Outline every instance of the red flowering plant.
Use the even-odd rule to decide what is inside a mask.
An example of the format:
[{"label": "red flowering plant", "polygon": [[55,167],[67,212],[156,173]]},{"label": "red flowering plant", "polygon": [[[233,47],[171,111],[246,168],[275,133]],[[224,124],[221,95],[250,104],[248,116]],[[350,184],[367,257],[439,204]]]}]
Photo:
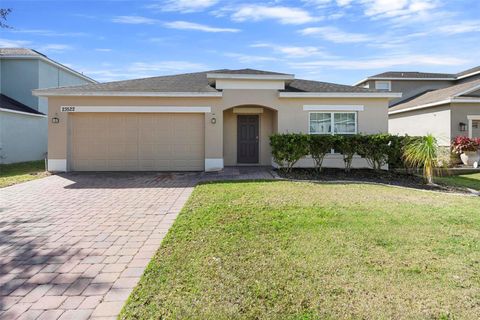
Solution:
[{"label": "red flowering plant", "polygon": [[452,145],[452,151],[457,154],[461,154],[465,152],[474,152],[480,150],[480,138],[476,138],[472,139],[465,136],[458,136],[453,140]]}]

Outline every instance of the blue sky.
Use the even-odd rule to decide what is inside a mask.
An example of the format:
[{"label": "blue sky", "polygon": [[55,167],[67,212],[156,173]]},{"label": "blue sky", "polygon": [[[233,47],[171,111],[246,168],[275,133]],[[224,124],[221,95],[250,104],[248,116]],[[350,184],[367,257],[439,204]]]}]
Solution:
[{"label": "blue sky", "polygon": [[292,73],[301,78],[349,84],[373,74],[390,70],[410,71],[457,72],[480,64],[480,0],[337,0],[269,1],[176,0],[172,1],[105,1],[84,0],[80,1],[2,0],[0,7],[14,9],[7,22],[15,28],[0,30],[0,47],[20,46],[36,49],[54,59],[100,81],[108,81],[225,68],[253,68]]}]

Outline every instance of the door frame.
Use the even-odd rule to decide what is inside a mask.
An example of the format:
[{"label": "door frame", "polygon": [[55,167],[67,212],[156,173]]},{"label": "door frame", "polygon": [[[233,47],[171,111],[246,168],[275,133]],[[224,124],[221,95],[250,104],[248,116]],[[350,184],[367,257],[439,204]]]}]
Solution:
[{"label": "door frame", "polygon": [[[260,151],[261,127],[260,129],[261,123],[261,119],[260,114],[237,114],[236,124],[237,128],[236,145],[236,161],[237,165],[239,165],[246,166],[251,165],[255,166],[260,164]],[[242,116],[247,116],[251,117],[252,116],[256,117],[257,121],[257,128],[258,138],[256,142],[257,153],[257,157],[256,162],[240,162],[239,159],[239,129],[240,131],[239,121],[240,117],[244,117]]]}]

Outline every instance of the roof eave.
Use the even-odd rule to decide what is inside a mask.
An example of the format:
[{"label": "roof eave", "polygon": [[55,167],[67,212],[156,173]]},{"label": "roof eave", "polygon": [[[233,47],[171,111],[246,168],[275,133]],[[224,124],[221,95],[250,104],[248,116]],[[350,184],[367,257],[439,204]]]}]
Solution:
[{"label": "roof eave", "polygon": [[43,118],[47,117],[45,114],[41,113],[37,113],[29,112],[14,110],[6,108],[4,108],[0,107],[0,111],[3,112],[11,113],[16,114],[31,116],[38,117],[43,117]]},{"label": "roof eave", "polygon": [[457,80],[463,79],[469,77],[474,76],[478,74],[480,74],[480,70],[476,71],[460,76],[457,76],[456,79]]},{"label": "roof eave", "polygon": [[59,92],[44,90],[33,90],[32,92],[34,96],[43,97],[68,96],[75,96],[79,97],[86,96],[92,96],[99,97],[103,96],[110,97],[114,96],[131,97],[222,97],[222,92],[146,92],[112,91],[103,91],[105,92],[97,91],[71,92]]},{"label": "roof eave", "polygon": [[437,78],[430,78],[402,77],[371,77],[364,79],[363,81],[374,80],[386,80],[384,81],[392,80],[396,80],[415,81],[453,81],[457,79],[458,78],[453,77]]},{"label": "roof eave", "polygon": [[390,112],[387,114],[391,115],[401,113],[418,110],[433,107],[451,103],[480,103],[480,98],[476,99],[477,98],[466,98],[454,97],[450,97],[450,98],[443,100],[411,107],[399,110],[388,111]]},{"label": "roof eave", "polygon": [[398,98],[402,96],[402,93],[392,92],[279,92],[279,98]]}]

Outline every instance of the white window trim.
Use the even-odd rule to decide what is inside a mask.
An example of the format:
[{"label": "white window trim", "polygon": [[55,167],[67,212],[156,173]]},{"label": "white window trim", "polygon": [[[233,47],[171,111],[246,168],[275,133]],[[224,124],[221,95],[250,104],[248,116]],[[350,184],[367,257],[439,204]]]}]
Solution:
[{"label": "white window trim", "polygon": [[477,120],[480,121],[480,115],[467,115],[468,123],[468,136],[469,138],[473,138],[473,123],[474,119],[476,122]]},{"label": "white window trim", "polygon": [[[391,81],[381,81],[377,80],[376,82],[375,80],[375,89],[380,90],[384,90],[391,91]],[[386,84],[388,85],[388,89],[382,89],[378,88],[379,83],[380,84]]]},{"label": "white window trim", "polygon": [[[314,112],[309,112],[308,127],[309,134],[316,135],[353,135],[358,133],[358,117],[357,112],[330,112],[320,111],[316,111]],[[331,120],[331,124],[332,132],[326,133],[322,133],[312,132],[311,129],[310,123],[312,114],[317,114],[319,113],[330,113],[331,117],[330,122]],[[335,113],[339,113],[344,114],[344,113],[349,114],[354,114],[355,118],[355,130],[353,133],[349,132],[334,132],[335,128],[335,126],[334,117]]]},{"label": "white window trim", "polygon": [[304,111],[316,111],[320,112],[325,111],[364,111],[364,105],[304,105],[303,108]]}]

